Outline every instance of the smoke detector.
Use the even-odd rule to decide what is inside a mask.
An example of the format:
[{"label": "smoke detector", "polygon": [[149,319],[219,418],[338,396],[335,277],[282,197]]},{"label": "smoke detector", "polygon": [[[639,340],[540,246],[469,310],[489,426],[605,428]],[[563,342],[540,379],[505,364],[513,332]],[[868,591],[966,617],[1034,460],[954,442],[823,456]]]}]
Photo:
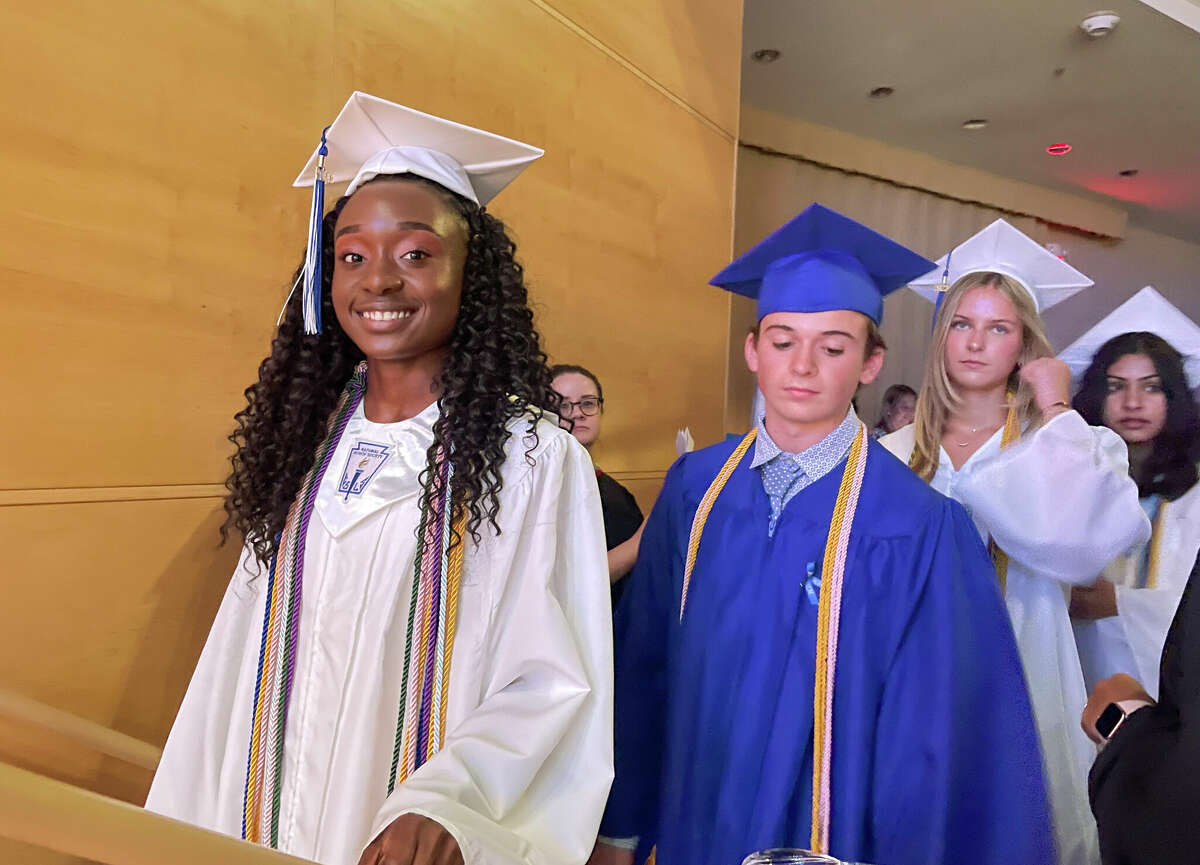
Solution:
[{"label": "smoke detector", "polygon": [[1099,11],[1090,14],[1081,21],[1080,28],[1089,38],[1098,39],[1108,35],[1117,27],[1121,19],[1114,11]]}]

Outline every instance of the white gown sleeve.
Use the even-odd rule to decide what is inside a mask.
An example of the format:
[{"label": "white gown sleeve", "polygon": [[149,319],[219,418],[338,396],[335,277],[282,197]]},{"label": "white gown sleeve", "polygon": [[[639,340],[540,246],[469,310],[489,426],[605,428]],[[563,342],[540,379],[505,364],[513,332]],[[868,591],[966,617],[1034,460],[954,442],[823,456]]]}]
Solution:
[{"label": "white gown sleeve", "polygon": [[1116,587],[1117,618],[1137,669],[1129,672],[1142,682],[1157,686],[1159,665],[1166,636],[1182,596],[1183,585],[1176,587],[1142,588]]},{"label": "white gown sleeve", "polygon": [[1195,521],[1200,514],[1200,496],[1193,490],[1177,501],[1165,504],[1168,509],[1162,532],[1156,586],[1152,588],[1138,588],[1122,585],[1116,585],[1117,618],[1137,667],[1136,675],[1144,683],[1157,685],[1161,655],[1167,634],[1179,604],[1200,547],[1200,525]]},{"label": "white gown sleeve", "polygon": [[1149,537],[1151,527],[1140,505],[1136,484],[1129,476],[1126,444],[1111,429],[1088,426],[1078,413],[1067,410],[962,478],[955,495],[987,529],[1002,551],[1035,575],[1071,584],[1092,584],[1112,559]]},{"label": "white gown sleeve", "polygon": [[240,837],[242,801],[237,794],[244,784],[250,708],[246,690],[253,677],[259,647],[247,635],[260,628],[267,581],[267,568],[257,566],[247,548],[243,550],[241,561],[228,586],[168,738],[145,803],[146,809],[213,830]]},{"label": "white gown sleeve", "polygon": [[438,821],[455,837],[467,865],[576,865],[585,861],[591,852],[613,775],[612,731],[613,691],[611,609],[602,516],[594,469],[586,451],[567,435],[539,455],[526,509],[515,508],[489,553],[509,558],[507,574],[496,590],[481,704],[447,735],[443,748],[389,796],[372,825],[372,839],[403,813],[417,813]]}]

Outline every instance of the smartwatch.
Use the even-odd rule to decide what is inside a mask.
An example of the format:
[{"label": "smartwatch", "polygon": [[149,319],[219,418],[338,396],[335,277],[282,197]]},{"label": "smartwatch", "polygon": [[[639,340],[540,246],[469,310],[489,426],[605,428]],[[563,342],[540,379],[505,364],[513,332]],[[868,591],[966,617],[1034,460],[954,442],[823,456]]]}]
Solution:
[{"label": "smartwatch", "polygon": [[1127,700],[1114,703],[1110,703],[1101,714],[1096,722],[1096,728],[1098,733],[1107,743],[1134,712],[1151,704],[1143,700]]}]

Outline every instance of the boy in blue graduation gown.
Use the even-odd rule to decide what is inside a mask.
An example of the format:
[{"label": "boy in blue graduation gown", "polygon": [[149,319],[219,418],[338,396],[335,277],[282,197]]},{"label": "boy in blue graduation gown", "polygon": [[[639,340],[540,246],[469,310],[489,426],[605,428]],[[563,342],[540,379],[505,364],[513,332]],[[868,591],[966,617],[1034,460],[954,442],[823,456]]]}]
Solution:
[{"label": "boy in blue graduation gown", "polygon": [[[736,865],[752,851],[777,847],[819,847],[837,858],[888,865],[1045,864],[1055,860],[1039,749],[1016,647],[990,560],[964,508],[936,493],[866,435],[850,404],[857,385],[872,381],[882,365],[881,296],[932,268],[932,262],[840,215],[815,204],[726,268],[713,284],[758,299],[759,330],[746,339],[746,357],[765,397],[765,415],[751,436],[684,455],[673,467],[646,526],[639,557],[616,622],[616,776],[593,862],[628,863],[655,850],[658,865]],[[814,730],[828,782],[814,777]],[[825,691],[814,690],[818,670],[825,671]]]}]

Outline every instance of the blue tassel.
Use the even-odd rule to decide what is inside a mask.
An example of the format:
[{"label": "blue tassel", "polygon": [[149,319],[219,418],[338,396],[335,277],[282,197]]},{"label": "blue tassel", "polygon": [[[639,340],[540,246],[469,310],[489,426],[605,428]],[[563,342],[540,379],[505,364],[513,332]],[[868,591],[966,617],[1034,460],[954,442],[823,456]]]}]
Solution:
[{"label": "blue tassel", "polygon": [[314,183],[308,231],[308,242],[303,277],[302,301],[305,334],[315,335],[322,333],[321,306],[322,274],[321,231],[324,206],[325,159],[328,154],[326,138],[329,126],[322,132]]}]

